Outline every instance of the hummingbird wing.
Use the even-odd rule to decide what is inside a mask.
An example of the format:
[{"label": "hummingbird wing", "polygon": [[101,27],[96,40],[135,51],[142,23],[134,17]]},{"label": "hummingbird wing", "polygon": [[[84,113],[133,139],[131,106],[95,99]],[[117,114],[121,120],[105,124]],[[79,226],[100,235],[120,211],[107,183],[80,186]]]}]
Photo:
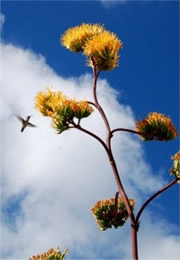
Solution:
[{"label": "hummingbird wing", "polygon": [[19,121],[21,121],[22,125],[23,124],[25,120],[19,116],[16,116]]},{"label": "hummingbird wing", "polygon": [[37,127],[37,126],[31,123],[26,124],[30,127]]}]

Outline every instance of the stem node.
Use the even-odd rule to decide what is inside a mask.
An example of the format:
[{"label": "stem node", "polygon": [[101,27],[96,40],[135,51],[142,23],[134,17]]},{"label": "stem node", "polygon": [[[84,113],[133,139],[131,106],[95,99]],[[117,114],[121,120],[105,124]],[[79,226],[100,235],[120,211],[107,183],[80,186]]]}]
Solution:
[{"label": "stem node", "polygon": [[137,223],[132,223],[131,226],[133,228],[136,230],[137,233],[139,229],[140,222],[135,222]]}]

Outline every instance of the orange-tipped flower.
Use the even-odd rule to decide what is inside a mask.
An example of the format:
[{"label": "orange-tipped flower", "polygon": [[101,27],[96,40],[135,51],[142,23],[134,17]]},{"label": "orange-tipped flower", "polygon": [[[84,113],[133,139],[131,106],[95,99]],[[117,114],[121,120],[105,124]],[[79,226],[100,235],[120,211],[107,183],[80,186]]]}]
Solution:
[{"label": "orange-tipped flower", "polygon": [[154,112],[155,113],[151,113],[143,120],[139,120],[141,121],[136,122],[136,126],[135,130],[142,134],[140,136],[143,140],[147,141],[156,140],[163,141],[167,141],[172,140],[177,137],[178,134],[173,124],[172,123],[170,118],[162,114]]},{"label": "orange-tipped flower", "polygon": [[93,108],[89,105],[87,101],[83,100],[81,101],[77,101],[74,99],[70,99],[61,92],[59,91],[56,92],[49,89],[45,90],[47,91],[41,91],[37,94],[35,104],[35,108],[40,111],[42,115],[51,117],[53,122],[53,127],[58,131],[56,132],[61,133],[65,130],[69,129],[69,127],[73,125],[74,119],[75,118],[79,119],[79,124],[81,119],[87,117],[93,112]]},{"label": "orange-tipped flower", "polygon": [[170,170],[171,173],[175,175],[178,179],[178,183],[180,183],[180,151],[178,152],[173,156],[171,158],[173,161],[173,166]]},{"label": "orange-tipped flower", "polygon": [[59,247],[55,250],[56,249],[52,249],[48,250],[48,252],[43,253],[39,255],[34,256],[28,259],[31,260],[51,260],[49,259],[58,260],[65,260],[65,256],[68,252],[70,250],[66,249],[62,254],[61,252],[59,248]]},{"label": "orange-tipped flower", "polygon": [[[96,222],[100,230],[105,230],[112,227],[113,226],[116,228],[123,226],[126,221],[128,217],[128,213],[126,209],[125,205],[122,198],[118,198],[117,208],[115,208],[115,199],[113,198],[111,199],[105,200],[101,200],[96,203],[91,210],[91,211],[94,216],[96,220]],[[131,208],[134,209],[135,201],[132,199],[129,200]]]},{"label": "orange-tipped flower", "polygon": [[82,51],[86,42],[87,41],[92,37],[101,33],[104,29],[102,25],[96,24],[87,24],[83,23],[82,25],[70,28],[62,35],[61,40],[62,45],[64,46],[71,51],[76,52]]},{"label": "orange-tipped flower", "polygon": [[105,30],[100,34],[96,35],[86,42],[85,46],[84,53],[88,58],[88,65],[93,67],[94,66],[99,70],[111,70],[117,67],[119,58],[118,53],[119,49],[122,47],[122,43],[115,34]]}]

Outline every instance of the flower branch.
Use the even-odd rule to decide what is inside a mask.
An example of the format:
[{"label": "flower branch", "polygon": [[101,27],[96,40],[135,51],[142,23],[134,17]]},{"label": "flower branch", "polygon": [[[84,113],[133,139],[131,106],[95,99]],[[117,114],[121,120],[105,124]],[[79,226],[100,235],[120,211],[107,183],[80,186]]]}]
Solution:
[{"label": "flower branch", "polygon": [[117,128],[115,129],[111,131],[111,133],[112,137],[114,133],[119,131],[120,132],[127,132],[139,135],[151,137],[154,135],[152,134],[151,134],[140,132],[134,130],[123,128]]},{"label": "flower branch", "polygon": [[147,207],[148,204],[158,196],[169,188],[172,187],[176,182],[177,184],[178,178],[175,178],[175,179],[161,189],[149,198],[143,205],[138,212],[136,217],[136,221],[138,224],[141,215],[146,207]]},{"label": "flower branch", "polygon": [[99,141],[97,142],[100,142],[104,148],[108,155],[109,153],[109,152],[108,148],[105,143],[100,137],[84,128],[77,124],[73,123],[73,128],[77,129],[91,136],[97,140]]}]

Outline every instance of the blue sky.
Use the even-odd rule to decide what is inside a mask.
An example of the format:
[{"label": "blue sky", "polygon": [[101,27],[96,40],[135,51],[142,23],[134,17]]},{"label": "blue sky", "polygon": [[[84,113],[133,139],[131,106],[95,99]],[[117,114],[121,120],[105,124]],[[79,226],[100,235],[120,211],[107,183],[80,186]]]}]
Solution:
[{"label": "blue sky", "polygon": [[[85,65],[85,56],[71,53],[59,44],[60,35],[69,28],[83,23],[103,23],[107,29],[116,33],[123,43],[123,47],[120,51],[120,58],[119,67],[112,71],[102,73],[100,83],[103,92],[99,94],[105,107],[112,119],[112,125],[133,127],[133,121],[143,118],[150,112],[159,112],[170,116],[174,124],[178,130],[179,76],[179,42],[178,33],[179,5],[178,1],[125,1],[113,3],[106,1],[2,1],[1,12],[5,18],[2,31],[2,71],[3,103],[6,109],[2,108],[1,119],[3,123],[2,132],[3,148],[7,155],[2,155],[2,191],[7,190],[2,196],[3,231],[4,243],[3,259],[14,259],[19,257],[22,249],[22,258],[28,257],[28,253],[38,253],[39,248],[46,249],[55,245],[49,244],[39,236],[37,241],[42,241],[37,248],[35,242],[26,250],[21,245],[28,246],[22,239],[29,227],[36,228],[43,234],[41,212],[48,213],[48,202],[57,207],[51,200],[55,197],[66,198],[66,190],[49,190],[44,183],[50,180],[42,174],[37,176],[37,169],[43,173],[43,162],[47,155],[40,156],[45,141],[48,148],[57,151],[63,159],[63,167],[54,159],[54,176],[62,169],[66,172],[70,171],[64,155],[68,155],[68,150],[61,137],[71,146],[73,158],[76,145],[81,151],[84,147],[79,148],[81,137],[70,133],[60,136],[56,136],[53,131],[33,109],[33,95],[47,84],[55,84],[69,94],[85,97],[91,92],[87,85],[91,83],[91,69]],[[178,139],[171,142],[151,142],[143,143],[136,137],[122,136],[115,145],[115,152],[120,168],[124,158],[128,159],[127,164],[132,164],[132,181],[123,177],[129,193],[133,195],[137,195],[138,205],[153,192],[164,183],[168,183],[173,178],[167,173],[172,164],[170,158],[178,149]],[[69,238],[65,231],[59,241],[70,249],[69,258],[120,258],[118,247],[107,239],[116,236],[113,230],[103,236],[85,227],[86,223],[80,216],[76,207],[69,198],[63,211],[71,210],[72,217],[69,221],[78,221],[77,230],[69,232],[78,233],[77,237]],[[163,237],[177,241],[177,228],[179,224],[178,185],[175,185],[158,199],[152,203],[145,218],[152,227],[155,220],[159,224],[157,228],[160,242]],[[23,136],[19,134],[19,126],[12,116],[17,113],[25,117],[27,113],[33,113],[35,123],[49,128],[49,130],[39,127],[37,131],[28,131]],[[87,153],[88,158],[81,167],[75,165],[76,170],[80,172],[87,170],[85,165],[96,165],[98,171],[102,167],[98,165],[105,162],[103,155],[98,159],[94,156],[90,159],[91,151],[102,151],[86,137],[83,142],[91,147]],[[113,196],[116,191],[112,175],[111,179],[103,180],[108,196]],[[106,196],[105,190],[96,185],[92,199],[90,190],[88,196],[88,201],[101,199],[100,195]],[[83,177],[77,177],[77,185],[82,185],[77,190],[71,187],[81,198],[83,193]],[[140,235],[140,241],[148,241],[148,228],[145,224],[144,235]],[[47,220],[47,236],[51,237],[54,226]],[[37,206],[34,210],[38,216],[36,220],[29,212],[29,206],[34,207],[33,200]],[[18,247],[8,250],[9,236]],[[49,197],[47,204],[43,201],[43,197],[48,191],[55,195]],[[95,223],[89,219],[89,215],[85,216],[91,229],[96,229]],[[170,222],[171,231],[167,230],[167,235],[160,230]],[[90,246],[88,238],[93,240],[97,236],[100,240],[99,246],[92,242]],[[123,249],[120,260],[129,257],[127,251]],[[97,130],[101,134],[101,126],[96,116]],[[32,148],[30,141],[36,140],[36,152]],[[167,253],[163,259],[173,259],[171,252]],[[122,167],[122,171],[128,172],[128,167],[125,162]],[[15,167],[16,160],[22,160],[22,165]],[[68,179],[63,173],[63,183],[68,184]],[[13,127],[13,135],[7,139],[7,135]],[[111,249],[106,252],[105,245],[107,241]],[[149,248],[149,253],[152,259],[157,255],[151,255],[153,248]],[[14,213],[17,217],[14,220],[15,232],[12,226]],[[134,159],[122,154],[126,152],[130,153]],[[109,166],[105,164],[101,169],[106,170]],[[141,255],[145,258],[145,252],[142,248]],[[61,139],[61,145],[57,146],[57,140]],[[140,174],[147,183],[143,184]],[[92,128],[93,118],[88,126]],[[54,243],[59,243],[58,239],[54,238]],[[27,167],[33,174],[26,172]],[[20,232],[20,225],[25,228]],[[163,249],[163,242],[158,246]],[[125,241],[124,249],[129,242]],[[40,183],[42,187],[37,193]],[[64,213],[64,218],[70,215]],[[113,88],[120,94],[114,93]],[[142,172],[146,167],[147,173]],[[109,180],[113,187],[109,187]],[[60,184],[62,179],[58,176]],[[120,236],[120,231],[115,231]],[[114,253],[109,256],[109,251]],[[78,85],[82,86],[82,92]],[[47,163],[51,164],[50,158]],[[57,220],[53,218],[55,224]],[[127,231],[123,229],[122,233]]]}]

